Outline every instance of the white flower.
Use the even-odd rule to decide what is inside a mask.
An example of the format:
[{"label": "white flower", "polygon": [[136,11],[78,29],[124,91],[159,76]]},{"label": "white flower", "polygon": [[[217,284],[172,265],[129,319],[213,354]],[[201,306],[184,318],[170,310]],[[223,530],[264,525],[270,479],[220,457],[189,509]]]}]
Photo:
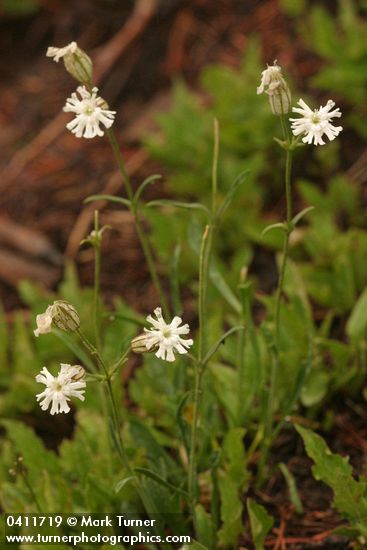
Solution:
[{"label": "white flower", "polygon": [[333,126],[330,121],[335,117],[339,118],[342,114],[338,108],[331,110],[336,104],[330,99],[325,106],[312,111],[304,101],[301,98],[298,102],[299,107],[293,107],[293,111],[302,115],[302,118],[290,118],[292,131],[295,136],[306,134],[301,140],[305,143],[317,145],[321,145],[326,144],[321,137],[325,134],[331,142],[342,130],[342,126]]},{"label": "white flower", "polygon": [[[106,109],[107,104],[101,97],[97,96],[98,88],[94,87],[90,93],[85,86],[79,86],[76,93],[73,93],[66,103],[63,109],[66,112],[73,112],[77,116],[65,126],[78,137],[92,138],[96,136],[103,136],[104,132],[100,127],[100,123],[107,128],[111,127],[114,121],[115,111]],[[78,98],[77,93],[79,94],[81,99]]]},{"label": "white flower", "polygon": [[275,60],[273,66],[269,66],[262,72],[260,85],[257,89],[257,94],[266,93],[269,97],[269,101],[273,114],[280,115],[286,114],[289,110],[291,98],[291,94],[288,86],[283,76],[281,67],[277,65]]},{"label": "white flower", "polygon": [[181,335],[188,334],[190,330],[188,324],[180,326],[182,322],[181,318],[176,316],[169,325],[167,324],[162,317],[162,309],[159,307],[154,310],[156,318],[155,320],[150,314],[146,320],[154,326],[150,329],[145,329],[146,337],[145,344],[147,349],[155,348],[159,347],[156,353],[157,357],[170,362],[175,361],[174,350],[180,354],[184,354],[188,352],[188,348],[193,344],[193,339],[185,339],[181,338]]},{"label": "white flower", "polygon": [[72,396],[84,401],[84,389],[86,385],[85,381],[81,379],[81,369],[84,376],[84,369],[79,366],[73,366],[66,364],[61,364],[61,369],[55,378],[44,366],[40,373],[35,377],[36,382],[44,384],[46,387],[44,391],[36,395],[37,400],[40,404],[42,410],[46,411],[51,403],[50,415],[61,413],[68,413],[70,409],[68,402]]},{"label": "white flower", "polygon": [[35,331],[34,329],[34,334],[37,338],[40,334],[45,334],[51,332],[52,327],[53,315],[53,305],[49,305],[46,310],[45,313],[37,315],[36,318],[37,329]]},{"label": "white flower", "polygon": [[53,57],[55,62],[57,62],[62,58],[67,55],[73,54],[77,51],[78,47],[76,42],[74,41],[62,48],[50,47],[47,49],[46,56],[49,57]]}]

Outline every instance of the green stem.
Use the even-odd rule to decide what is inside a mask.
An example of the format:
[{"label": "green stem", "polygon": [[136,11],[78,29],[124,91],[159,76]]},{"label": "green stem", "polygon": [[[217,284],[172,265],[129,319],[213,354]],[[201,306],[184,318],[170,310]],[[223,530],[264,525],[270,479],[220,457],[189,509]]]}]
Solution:
[{"label": "green stem", "polygon": [[94,302],[93,306],[94,312],[94,320],[95,342],[97,350],[101,350],[100,320],[100,283],[101,261],[101,244],[99,234],[99,214],[97,210],[94,213],[94,226],[95,238],[93,243],[95,256],[94,284]]},{"label": "green stem", "polygon": [[37,497],[30,483],[26,472],[24,468],[25,467],[21,467],[20,472],[25,484],[29,491],[38,511],[41,515],[42,511],[42,510]]},{"label": "green stem", "polygon": [[280,310],[286,267],[288,258],[289,244],[289,238],[291,233],[292,207],[291,180],[292,158],[292,152],[287,148],[286,155],[285,182],[286,204],[286,215],[287,229],[284,235],[281,266],[276,295],[275,313],[274,317],[275,327],[275,338],[277,351],[279,351],[279,341],[280,319]]},{"label": "green stem", "polygon": [[219,125],[216,119],[214,121],[214,143],[212,173],[212,192],[211,215],[208,225],[206,225],[202,239],[199,262],[199,281],[198,304],[199,331],[198,334],[198,354],[197,361],[194,361],[195,377],[194,385],[193,414],[190,444],[188,475],[188,489],[194,522],[195,524],[195,507],[197,499],[196,491],[197,475],[197,461],[196,457],[197,447],[197,432],[200,408],[202,388],[202,378],[205,366],[203,362],[205,355],[207,335],[206,323],[207,315],[207,292],[213,237],[213,233],[215,228],[216,206],[216,200],[218,177],[219,137]]},{"label": "green stem", "polygon": [[123,180],[130,203],[130,211],[134,218],[137,233],[146,259],[151,278],[159,296],[162,308],[165,315],[169,315],[169,307],[157,272],[153,255],[148,239],[143,229],[134,199],[134,196],[131,184],[119,146],[114,133],[112,129],[107,129],[107,135],[109,140]]},{"label": "green stem", "polygon": [[[82,342],[88,350],[95,358],[99,367],[104,374],[106,378],[107,393],[110,403],[111,414],[115,437],[117,443],[116,448],[122,464],[127,471],[129,476],[134,478],[135,487],[144,506],[145,506],[147,513],[158,513],[154,504],[130,465],[121,435],[120,428],[120,423],[118,410],[115,399],[111,382],[111,376],[105,364],[103,359],[98,351],[82,332],[78,329],[77,331]],[[119,362],[120,364],[125,358],[130,349],[129,347]]]},{"label": "green stem", "polygon": [[260,459],[258,467],[258,485],[262,483],[264,475],[263,471],[265,466],[274,436],[272,432],[275,407],[275,399],[278,373],[279,369],[280,335],[280,314],[285,275],[289,251],[289,240],[292,230],[291,222],[293,214],[291,184],[292,160],[293,151],[289,149],[290,141],[288,136],[286,136],[288,145],[286,152],[285,176],[286,214],[286,230],[284,235],[281,264],[275,301],[274,322],[275,336],[274,347],[271,351],[271,368],[269,392],[266,414],[264,436]]}]

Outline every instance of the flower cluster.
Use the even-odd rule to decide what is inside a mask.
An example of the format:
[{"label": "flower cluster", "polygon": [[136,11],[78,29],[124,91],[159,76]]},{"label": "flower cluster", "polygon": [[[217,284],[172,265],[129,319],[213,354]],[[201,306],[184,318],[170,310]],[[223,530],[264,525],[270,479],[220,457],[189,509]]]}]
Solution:
[{"label": "flower cluster", "polygon": [[42,410],[46,411],[51,404],[50,414],[67,413],[71,410],[68,403],[71,397],[75,397],[84,402],[84,389],[87,385],[83,379],[84,375],[84,370],[80,365],[73,366],[66,364],[60,364],[61,368],[57,376],[53,376],[45,366],[36,377],[36,382],[46,385],[46,387],[44,391],[36,395],[37,400],[40,404]]},{"label": "flower cluster", "polygon": [[[329,99],[325,106],[322,106],[318,109],[312,110],[302,98],[297,102],[300,107],[293,107],[292,111],[302,116],[299,118],[290,118],[292,132],[296,137],[301,136],[304,143],[318,145],[325,145],[323,138],[324,134],[331,141],[337,137],[342,130],[342,126],[334,126],[331,122],[333,118],[340,118],[342,114],[338,108],[334,109],[335,103]],[[256,89],[258,94],[265,92],[269,95],[269,100],[273,113],[278,115],[287,113],[290,105],[290,96],[289,89],[282,75],[281,69],[276,63],[272,66],[268,66],[262,73],[260,86]]]}]

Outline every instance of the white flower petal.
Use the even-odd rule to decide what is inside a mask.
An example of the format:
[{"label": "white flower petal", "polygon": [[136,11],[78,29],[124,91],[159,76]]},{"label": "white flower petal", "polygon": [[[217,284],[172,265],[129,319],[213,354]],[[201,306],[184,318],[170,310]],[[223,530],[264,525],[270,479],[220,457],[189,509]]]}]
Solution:
[{"label": "white flower petal", "polygon": [[301,140],[305,143],[317,145],[324,145],[323,135],[325,134],[331,142],[344,129],[340,126],[336,127],[330,121],[335,117],[339,118],[342,114],[338,108],[330,111],[336,105],[332,100],[328,100],[326,105],[312,111],[304,101],[302,98],[298,102],[299,107],[293,107],[293,112],[300,114],[302,118],[290,118],[292,131],[295,136],[305,135]]},{"label": "white flower petal", "polygon": [[182,322],[181,318],[177,316],[174,317],[170,324],[168,324],[164,321],[161,308],[159,307],[154,310],[154,312],[156,319],[151,315],[147,315],[147,321],[152,325],[151,329],[144,329],[146,335],[145,344],[147,350],[158,347],[155,355],[160,358],[169,362],[173,362],[175,359],[174,351],[175,351],[181,354],[187,353],[188,349],[193,343],[193,339],[182,339],[181,334],[189,334],[189,328],[188,324],[180,326]]},{"label": "white flower petal", "polygon": [[41,370],[40,374],[36,376],[36,381],[45,384],[46,387],[44,391],[36,395],[36,399],[40,404],[42,410],[47,410],[51,404],[50,414],[67,413],[71,410],[68,402],[72,396],[84,401],[84,389],[86,385],[85,381],[81,379],[77,380],[72,379],[76,375],[80,376],[81,367],[77,366],[73,366],[66,364],[61,364],[61,369],[56,377],[50,374],[46,367]]},{"label": "white flower petal", "polygon": [[[72,93],[71,97],[67,99],[65,106],[63,108],[64,112],[72,112],[76,114],[75,118],[66,125],[67,129],[74,133],[76,137],[90,139],[96,136],[103,136],[104,132],[101,127],[110,128],[113,124],[116,112],[105,108],[106,104],[102,98],[97,96],[98,88],[94,87],[90,93],[85,86],[79,86],[76,92]],[[76,95],[79,94],[80,98]]]}]

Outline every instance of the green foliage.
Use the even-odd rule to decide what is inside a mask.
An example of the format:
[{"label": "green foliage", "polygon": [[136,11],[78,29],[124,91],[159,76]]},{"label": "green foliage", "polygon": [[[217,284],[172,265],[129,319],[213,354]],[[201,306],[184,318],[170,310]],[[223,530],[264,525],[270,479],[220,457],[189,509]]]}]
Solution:
[{"label": "green foliage", "polygon": [[40,0],[0,0],[0,9],[6,13],[13,16],[26,16],[31,15],[38,11],[40,7]]},{"label": "green foliage", "polygon": [[318,435],[309,430],[297,425],[296,428],[303,439],[307,453],[315,463],[312,469],[315,479],[322,481],[326,484],[333,490],[334,496],[333,504],[341,514],[359,534],[365,537],[367,536],[367,477],[361,476],[356,480],[353,476],[353,471],[347,458],[332,453],[322,438]]},{"label": "green foliage", "polygon": [[255,546],[255,550],[264,550],[264,545],[265,539],[268,533],[273,525],[273,518],[271,517],[263,506],[257,503],[253,499],[249,498],[247,500],[247,508],[249,516],[253,541]]}]

